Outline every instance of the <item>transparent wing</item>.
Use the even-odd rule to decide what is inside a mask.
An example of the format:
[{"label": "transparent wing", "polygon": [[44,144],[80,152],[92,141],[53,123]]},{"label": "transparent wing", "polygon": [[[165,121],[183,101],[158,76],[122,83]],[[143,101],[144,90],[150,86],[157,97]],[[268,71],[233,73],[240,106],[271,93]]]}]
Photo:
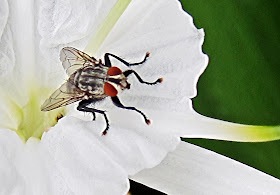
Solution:
[{"label": "transparent wing", "polygon": [[59,107],[65,106],[72,103],[83,99],[85,95],[85,92],[84,92],[79,89],[74,85],[69,82],[65,82],[65,83],[61,85],[59,89],[58,89],[45,101],[41,107],[42,112],[43,111],[47,111],[52,110]]},{"label": "transparent wing", "polygon": [[70,47],[66,47],[62,49],[60,53],[60,59],[64,68],[66,72],[69,76],[75,72],[79,69],[84,67],[87,66],[94,66],[97,62],[95,58],[91,57],[87,54],[74,48]]}]

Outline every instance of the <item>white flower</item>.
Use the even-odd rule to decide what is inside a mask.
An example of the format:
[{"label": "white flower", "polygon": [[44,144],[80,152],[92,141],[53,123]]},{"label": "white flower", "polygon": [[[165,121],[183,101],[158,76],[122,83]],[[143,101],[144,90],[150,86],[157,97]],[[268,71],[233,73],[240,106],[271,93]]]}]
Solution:
[{"label": "white flower", "polygon": [[[256,189],[266,190],[265,186],[251,181],[269,181],[265,184],[273,186],[267,190],[276,192],[279,181],[252,169],[231,161],[212,153],[185,143],[180,143],[180,137],[197,137],[238,141],[265,141],[279,138],[279,129],[271,128],[270,132],[261,129],[262,135],[251,133],[257,128],[217,121],[200,116],[193,111],[191,100],[196,94],[196,83],[199,76],[207,66],[208,58],[201,50],[204,35],[203,30],[196,29],[190,16],[182,11],[180,4],[174,0],[134,0],[130,2],[126,0],[94,1],[85,1],[65,0],[55,1],[43,0],[39,2],[17,0],[10,2],[2,0],[1,4],[0,33],[1,37],[0,48],[0,79],[1,83],[0,140],[0,194],[125,194],[129,187],[128,176],[169,193],[181,193],[184,186],[180,181],[185,178],[184,168],[188,168],[190,179],[194,177],[203,178],[209,174],[216,179],[209,181],[208,185],[222,185],[233,180],[225,180],[223,175],[226,171],[241,170],[248,179],[246,191],[251,192]],[[55,118],[65,113],[61,109],[45,113],[40,111],[40,104],[65,80],[65,73],[58,59],[59,50],[65,46],[77,47],[100,59],[107,52],[120,56],[131,62],[138,62],[148,50],[152,55],[144,65],[133,68],[147,80],[153,81],[159,77],[164,77],[164,83],[154,86],[141,85],[132,75],[129,79],[132,84],[131,88],[119,96],[123,104],[136,107],[145,112],[152,122],[151,126],[146,125],[138,113],[117,108],[108,99],[98,104],[98,108],[107,110],[111,126],[106,136],[100,136],[105,126],[103,118],[97,115],[97,121],[90,121],[91,117],[75,110],[74,106],[70,107],[63,118],[47,132],[43,132],[56,123]],[[199,180],[193,179],[186,187],[190,192],[199,191],[197,187]],[[173,150],[175,150],[157,168],[134,175],[144,169],[155,167]],[[202,158],[200,165],[204,171],[196,172],[192,162],[196,162]],[[196,152],[192,155],[188,154],[183,158],[176,154],[186,150]],[[181,180],[170,182],[170,169]],[[210,172],[222,166],[225,161],[223,172]],[[218,162],[212,166],[203,162],[209,160]],[[124,68],[119,62],[111,60],[113,64]],[[161,173],[160,177],[166,177],[162,182],[155,173]],[[235,188],[223,189],[234,192]],[[172,170],[170,165],[176,165]],[[252,179],[249,174],[255,174]],[[234,185],[241,184],[236,181]]]}]

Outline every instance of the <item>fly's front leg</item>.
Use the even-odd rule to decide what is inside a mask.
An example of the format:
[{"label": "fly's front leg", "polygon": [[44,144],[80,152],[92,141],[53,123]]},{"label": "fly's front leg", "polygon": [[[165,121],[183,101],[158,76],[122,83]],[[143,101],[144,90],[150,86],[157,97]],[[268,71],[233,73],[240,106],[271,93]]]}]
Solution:
[{"label": "fly's front leg", "polygon": [[111,67],[111,63],[109,57],[110,56],[115,58],[123,63],[127,66],[129,67],[132,66],[143,64],[150,55],[150,54],[151,53],[147,52],[144,58],[141,62],[134,63],[130,63],[113,54],[109,53],[105,53],[104,57],[105,61],[105,65],[108,67]]},{"label": "fly's front leg", "polygon": [[127,77],[131,74],[133,73],[137,78],[138,79],[140,83],[151,85],[156,85],[154,84],[161,83],[163,80],[163,78],[160,78],[158,79],[154,82],[149,82],[143,81],[143,80],[136,71],[135,71],[131,69],[129,70],[127,70],[122,73]]},{"label": "fly's front leg", "polygon": [[133,110],[141,114],[143,117],[147,125],[148,123],[148,126],[151,122],[150,121],[143,112],[139,110],[134,107],[129,107],[125,106],[122,104],[117,96],[113,97],[111,97],[111,98],[113,102],[115,106],[116,104],[116,106],[124,109]]},{"label": "fly's front leg", "polygon": [[106,122],[106,127],[102,134],[105,135],[106,135],[109,128],[109,121],[106,114],[105,115],[105,111],[99,110],[94,108],[90,108],[86,106],[94,102],[94,100],[93,99],[89,99],[87,100],[82,100],[79,104],[77,108],[77,110],[85,112],[89,112],[93,114],[93,120],[95,120],[95,112],[102,114],[103,114],[104,117]]}]

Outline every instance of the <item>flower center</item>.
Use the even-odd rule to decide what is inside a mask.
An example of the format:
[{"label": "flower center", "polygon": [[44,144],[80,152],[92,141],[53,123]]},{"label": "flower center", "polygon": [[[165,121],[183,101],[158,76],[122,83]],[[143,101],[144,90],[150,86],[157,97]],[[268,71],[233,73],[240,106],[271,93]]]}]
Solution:
[{"label": "flower center", "polygon": [[15,125],[12,127],[8,125],[0,125],[10,129],[16,132],[23,142],[26,142],[30,137],[34,137],[40,139],[44,131],[46,131],[57,123],[59,118],[61,118],[64,114],[64,108],[55,109],[55,110],[47,112],[42,112],[40,109],[41,105],[44,101],[50,94],[53,90],[49,89],[36,87],[32,87],[28,96],[28,101],[24,106],[20,107],[14,102],[10,99],[5,98],[4,101],[7,105],[8,110],[7,110],[15,122]]},{"label": "flower center", "polygon": [[[10,97],[2,91],[0,85],[0,100],[5,104],[4,107],[5,113],[0,116],[5,118],[4,120],[0,120],[0,127],[2,127],[15,131],[21,139],[25,142],[31,137],[34,137],[40,139],[44,131],[46,131],[57,123],[59,118],[61,118],[64,114],[64,108],[60,108],[50,111],[46,112],[42,112],[40,108],[45,99],[55,90],[37,87],[32,87],[29,94],[27,103],[23,106],[19,106],[18,102],[14,101],[14,97]],[[91,55],[95,54],[99,47],[103,42],[124,11],[131,1],[132,0],[117,0],[104,20],[102,24],[97,31],[92,37],[88,45],[85,49],[85,52]],[[29,75],[32,75],[29,68]]]}]

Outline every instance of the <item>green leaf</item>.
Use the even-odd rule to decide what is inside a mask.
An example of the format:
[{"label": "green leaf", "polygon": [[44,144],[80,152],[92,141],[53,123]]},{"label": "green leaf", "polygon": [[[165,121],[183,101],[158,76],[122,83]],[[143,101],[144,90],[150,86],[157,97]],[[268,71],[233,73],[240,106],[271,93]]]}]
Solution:
[{"label": "green leaf", "polygon": [[[195,25],[199,28],[204,28],[206,36],[203,51],[209,55],[209,65],[205,72],[201,77],[198,83],[198,95],[193,101],[194,107],[196,111],[206,116],[244,124],[261,125],[280,125],[280,68],[279,64],[280,58],[280,38],[279,34],[280,28],[280,19],[278,15],[280,5],[280,1],[250,0],[227,0],[221,1],[181,0],[184,9],[193,16]],[[198,140],[188,139],[187,141],[215,151],[249,165],[276,177],[280,178],[280,141],[276,141],[265,143],[237,143],[206,140]]]}]

